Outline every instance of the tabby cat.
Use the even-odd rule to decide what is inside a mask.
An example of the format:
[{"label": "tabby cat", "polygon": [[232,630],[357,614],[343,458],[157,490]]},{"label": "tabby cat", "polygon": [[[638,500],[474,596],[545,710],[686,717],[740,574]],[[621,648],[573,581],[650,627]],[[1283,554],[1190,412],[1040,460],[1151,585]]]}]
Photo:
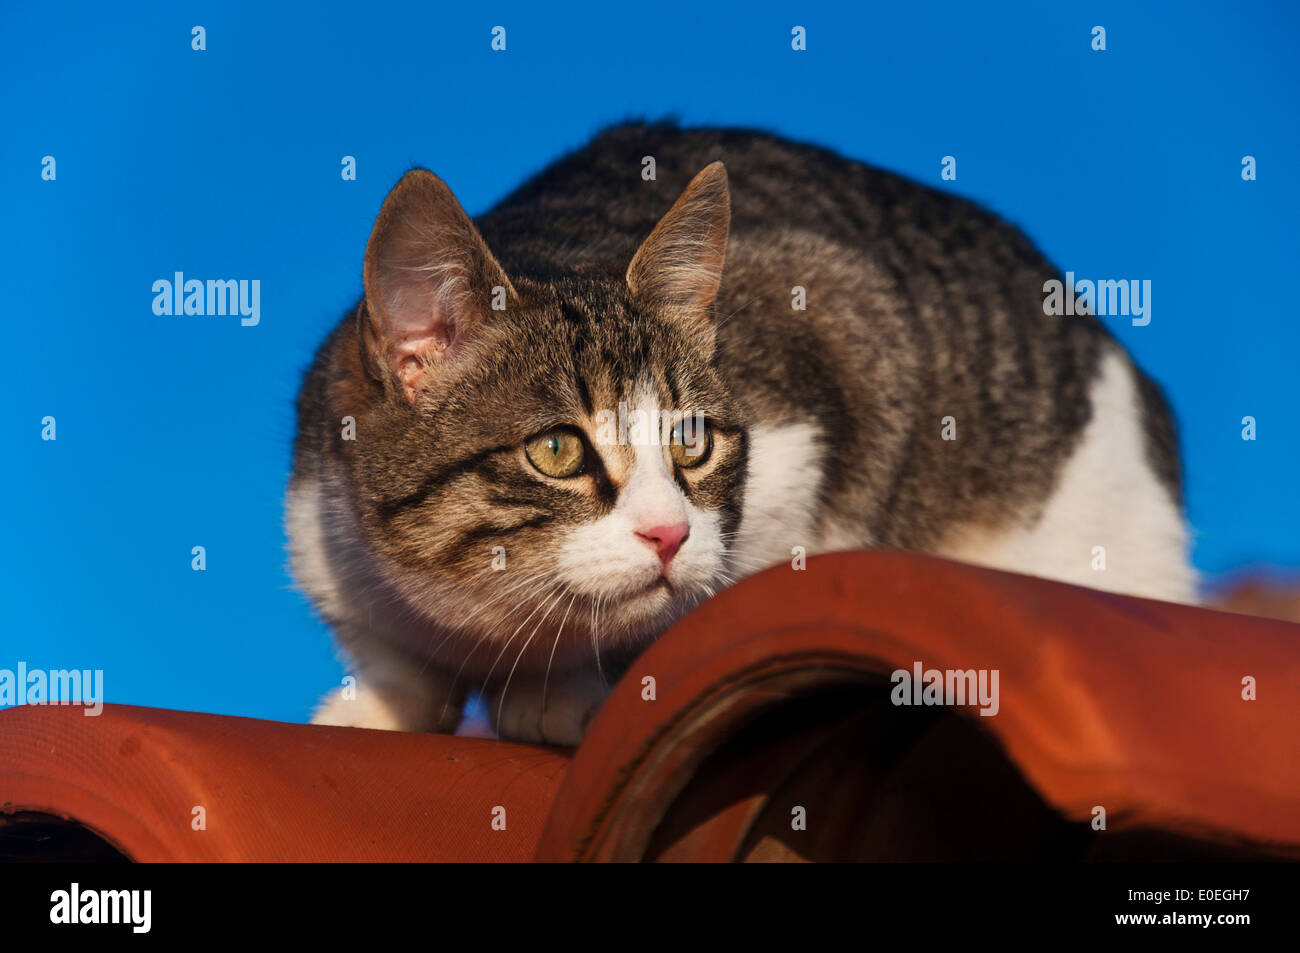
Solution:
[{"label": "tabby cat", "polygon": [[[293,568],[356,668],[355,698],[333,691],[315,713],[319,723],[434,732],[456,727],[467,691],[484,691],[490,720],[504,738],[575,745],[620,668],[678,617],[725,585],[793,554],[867,547],[902,548],[1176,602],[1193,600],[1174,423],[1161,394],[1093,315],[1045,316],[1043,283],[1060,275],[1018,230],[971,203],[820,149],[751,131],[634,124],[615,127],[553,164],[475,221],[436,175],[418,168],[405,175],[383,203],[364,254],[364,298],[322,345],[303,385],[287,513]],[[1094,571],[1094,546],[1105,546],[1108,570]]]}]

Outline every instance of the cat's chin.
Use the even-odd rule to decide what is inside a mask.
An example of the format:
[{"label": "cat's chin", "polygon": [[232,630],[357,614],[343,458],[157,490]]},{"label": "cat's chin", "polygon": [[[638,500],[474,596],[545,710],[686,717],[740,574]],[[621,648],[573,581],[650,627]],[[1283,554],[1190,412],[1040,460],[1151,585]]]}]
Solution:
[{"label": "cat's chin", "polygon": [[658,636],[702,599],[704,595],[683,591],[670,585],[665,579],[661,578],[646,586],[605,604],[601,610],[600,627],[609,629],[609,635],[620,634],[624,637],[633,639]]}]

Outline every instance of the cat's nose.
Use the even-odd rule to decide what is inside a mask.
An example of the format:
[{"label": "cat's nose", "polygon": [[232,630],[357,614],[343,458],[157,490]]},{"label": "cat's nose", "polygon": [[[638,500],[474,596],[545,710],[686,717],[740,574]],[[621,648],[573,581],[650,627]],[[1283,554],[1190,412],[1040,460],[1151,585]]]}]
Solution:
[{"label": "cat's nose", "polygon": [[689,535],[690,528],[688,522],[681,522],[676,524],[655,526],[636,531],[637,536],[656,550],[662,565],[665,570]]}]

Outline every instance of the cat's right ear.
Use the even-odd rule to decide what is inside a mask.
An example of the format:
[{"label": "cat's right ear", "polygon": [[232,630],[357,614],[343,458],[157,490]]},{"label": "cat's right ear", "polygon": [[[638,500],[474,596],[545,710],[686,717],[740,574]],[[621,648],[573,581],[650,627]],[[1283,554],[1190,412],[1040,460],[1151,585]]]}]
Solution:
[{"label": "cat's right ear", "polygon": [[362,318],[363,350],[370,373],[413,403],[430,375],[460,355],[490,314],[493,294],[504,294],[508,300],[517,298],[513,286],[447,185],[429,170],[417,169],[407,173],[387,196],[375,223],[366,250],[363,273],[366,313]]}]

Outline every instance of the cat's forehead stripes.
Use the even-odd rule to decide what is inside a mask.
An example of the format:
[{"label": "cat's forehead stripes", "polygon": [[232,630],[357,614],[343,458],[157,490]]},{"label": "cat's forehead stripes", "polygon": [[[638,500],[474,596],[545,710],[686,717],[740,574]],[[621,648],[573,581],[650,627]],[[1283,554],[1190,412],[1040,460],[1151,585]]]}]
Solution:
[{"label": "cat's forehead stripes", "polygon": [[601,393],[604,398],[583,422],[583,427],[602,462],[611,481],[621,489],[632,480],[644,457],[637,452],[639,447],[650,443],[657,447],[660,437],[660,415],[663,402],[644,374],[639,382],[625,381],[619,386],[604,380]]}]

